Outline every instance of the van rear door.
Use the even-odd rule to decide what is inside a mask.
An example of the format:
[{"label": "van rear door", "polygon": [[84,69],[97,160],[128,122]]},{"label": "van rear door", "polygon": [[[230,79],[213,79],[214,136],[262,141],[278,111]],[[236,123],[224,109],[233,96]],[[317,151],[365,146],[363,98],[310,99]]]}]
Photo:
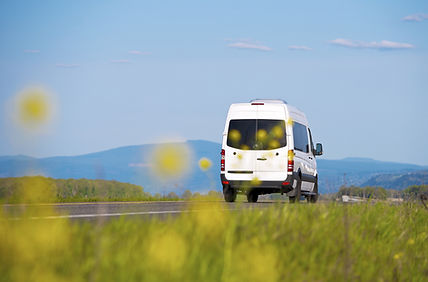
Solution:
[{"label": "van rear door", "polygon": [[226,178],[230,180],[247,180],[251,181],[255,176],[255,165],[256,153],[253,149],[255,145],[256,125],[256,119],[230,119],[227,134],[227,146],[228,148],[225,153],[225,168]]},{"label": "van rear door", "polygon": [[256,139],[258,148],[256,160],[256,177],[260,180],[276,180],[285,179],[287,176],[287,157],[286,138],[285,121],[277,119],[257,119],[257,128]]},{"label": "van rear door", "polygon": [[231,119],[229,123],[227,138],[227,143],[228,149],[225,153],[226,165],[226,178],[232,180],[252,180],[256,178],[260,180],[272,180],[285,179],[287,176],[287,157],[285,121],[278,119]]}]

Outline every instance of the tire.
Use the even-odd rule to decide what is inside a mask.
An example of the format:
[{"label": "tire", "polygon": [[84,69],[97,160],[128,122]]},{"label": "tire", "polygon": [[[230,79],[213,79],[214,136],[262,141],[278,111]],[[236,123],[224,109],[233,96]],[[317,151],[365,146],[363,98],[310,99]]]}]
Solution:
[{"label": "tire", "polygon": [[258,198],[258,194],[255,192],[251,192],[251,191],[247,194],[247,198],[248,202],[254,203],[257,202]]},{"label": "tire", "polygon": [[289,202],[292,203],[300,203],[301,193],[301,187],[302,181],[300,177],[297,180],[297,184],[295,190],[296,188],[295,196],[290,196],[289,198]]},{"label": "tire", "polygon": [[223,190],[224,198],[226,202],[235,202],[237,196],[237,192],[233,189],[229,187],[224,187]]},{"label": "tire", "polygon": [[307,197],[307,201],[310,203],[316,203],[319,197],[318,188],[318,180],[316,180],[313,191],[313,193],[316,193],[316,195],[310,195]]}]

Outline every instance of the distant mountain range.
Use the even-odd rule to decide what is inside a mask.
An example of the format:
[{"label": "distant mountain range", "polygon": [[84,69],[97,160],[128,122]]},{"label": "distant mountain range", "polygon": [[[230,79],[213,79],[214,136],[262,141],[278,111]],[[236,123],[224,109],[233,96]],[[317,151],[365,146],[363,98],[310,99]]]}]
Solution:
[{"label": "distant mountain range", "polygon": [[410,186],[415,185],[428,184],[428,170],[424,170],[420,171],[414,171],[402,173],[382,174],[374,176],[367,181],[362,184],[362,186],[380,186],[385,188],[392,189],[402,190]]},{"label": "distant mountain range", "polygon": [[[424,183],[425,172],[428,176],[428,166],[422,166],[411,164],[379,161],[367,158],[347,158],[339,160],[318,159],[317,161],[319,176],[319,185],[322,192],[327,193],[337,192],[339,187],[343,185],[368,186],[379,186],[392,189],[404,189],[411,185],[419,185],[428,182],[427,178]],[[411,182],[405,177],[401,177],[410,174],[415,175]]]},{"label": "distant mountain range", "polygon": [[[54,178],[81,178],[114,180],[141,185],[146,191],[154,193],[158,192],[165,193],[170,191],[181,192],[188,189],[194,192],[205,192],[209,190],[221,190],[221,185],[219,177],[219,165],[221,144],[202,140],[194,140],[186,142],[192,153],[193,157],[190,163],[191,170],[185,178],[172,182],[161,182],[152,175],[148,159],[157,144],[151,144],[121,147],[105,151],[75,156],[63,156],[44,158],[34,158],[26,156],[0,156],[0,177],[14,177],[28,175],[42,175]],[[421,184],[428,173],[428,167],[401,163],[385,162],[362,158],[348,158],[339,160],[318,159],[319,183],[321,193],[327,193],[336,192],[342,184],[383,186],[387,188],[403,189],[405,185]],[[198,161],[204,156],[212,161],[212,167],[206,171],[202,171],[198,165]]]}]

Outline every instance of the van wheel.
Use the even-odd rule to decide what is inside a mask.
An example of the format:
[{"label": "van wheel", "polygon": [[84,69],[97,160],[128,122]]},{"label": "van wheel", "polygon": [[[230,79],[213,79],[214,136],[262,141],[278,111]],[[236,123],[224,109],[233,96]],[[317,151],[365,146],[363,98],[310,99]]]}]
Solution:
[{"label": "van wheel", "polygon": [[250,192],[247,194],[247,198],[248,202],[253,202],[253,203],[257,202],[258,198],[258,194],[255,192]]},{"label": "van wheel", "polygon": [[235,202],[237,195],[237,191],[229,187],[224,187],[223,190],[224,198],[226,202]]},{"label": "van wheel", "polygon": [[314,186],[313,193],[317,193],[314,195],[310,195],[307,197],[307,201],[310,203],[316,203],[318,199],[319,195],[318,190],[318,181],[316,181]]},{"label": "van wheel", "polygon": [[298,203],[300,202],[301,194],[301,186],[302,182],[300,176],[298,180],[297,178],[297,184],[295,190],[295,195],[289,197],[289,202],[292,203]]}]

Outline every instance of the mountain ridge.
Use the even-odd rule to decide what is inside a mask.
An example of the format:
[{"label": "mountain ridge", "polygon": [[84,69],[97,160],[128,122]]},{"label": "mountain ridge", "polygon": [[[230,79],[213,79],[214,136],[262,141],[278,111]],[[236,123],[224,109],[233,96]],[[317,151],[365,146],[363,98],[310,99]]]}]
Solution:
[{"label": "mountain ridge", "polygon": [[[158,179],[154,178],[150,170],[149,157],[155,147],[166,143],[156,143],[118,147],[91,153],[72,156],[55,156],[40,158],[27,157],[22,155],[15,156],[0,156],[0,177],[9,177],[31,175],[42,175],[54,178],[80,178],[114,180],[143,186],[145,190],[150,192],[169,191],[179,192],[186,189],[196,192],[204,192],[210,190],[221,190],[221,185],[219,177],[220,171],[219,167],[221,144],[215,142],[197,139],[178,142],[169,142],[169,144],[187,144],[192,152],[193,157],[190,162],[191,170],[188,176],[173,183],[160,183]],[[379,161],[367,158],[358,158],[352,157],[339,160],[332,160],[321,158],[317,160],[319,175],[319,188],[322,193],[337,191],[341,185],[360,185],[368,183],[370,179],[381,174],[397,174],[428,169],[428,166]],[[212,167],[206,171],[199,170],[198,159],[205,157],[212,161]]]}]

